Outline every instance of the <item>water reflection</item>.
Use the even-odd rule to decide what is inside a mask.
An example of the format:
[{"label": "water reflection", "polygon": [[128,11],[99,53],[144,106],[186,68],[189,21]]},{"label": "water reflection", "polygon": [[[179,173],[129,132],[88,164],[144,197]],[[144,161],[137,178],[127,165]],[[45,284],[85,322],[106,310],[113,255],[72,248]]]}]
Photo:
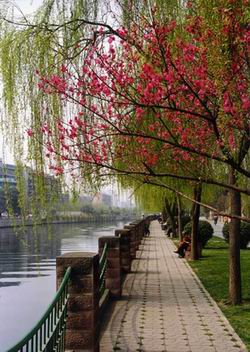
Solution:
[{"label": "water reflection", "polygon": [[49,227],[43,226],[39,226],[35,229],[28,227],[17,233],[10,229],[0,229],[0,352],[4,352],[22,337],[35,324],[50,302],[55,292],[55,257],[66,252],[79,251],[91,251],[96,252],[98,249],[98,238],[107,235],[112,235],[115,228],[122,228],[124,224],[120,222],[118,223],[93,225],[79,224],[53,225]]}]

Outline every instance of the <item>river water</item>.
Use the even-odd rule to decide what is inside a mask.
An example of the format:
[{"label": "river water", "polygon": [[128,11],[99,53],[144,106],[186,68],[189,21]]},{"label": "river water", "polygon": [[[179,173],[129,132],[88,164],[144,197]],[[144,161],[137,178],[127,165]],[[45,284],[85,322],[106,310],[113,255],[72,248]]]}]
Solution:
[{"label": "river water", "polygon": [[44,312],[51,301],[56,291],[55,264],[55,257],[67,252],[79,251],[98,252],[98,238],[102,236],[113,235],[116,228],[123,228],[124,222],[112,223],[108,224],[75,224],[51,225],[49,228],[45,226],[38,226],[35,228],[27,227],[16,233],[11,229],[0,229],[0,352],[4,352],[23,337],[34,325],[39,319]]}]

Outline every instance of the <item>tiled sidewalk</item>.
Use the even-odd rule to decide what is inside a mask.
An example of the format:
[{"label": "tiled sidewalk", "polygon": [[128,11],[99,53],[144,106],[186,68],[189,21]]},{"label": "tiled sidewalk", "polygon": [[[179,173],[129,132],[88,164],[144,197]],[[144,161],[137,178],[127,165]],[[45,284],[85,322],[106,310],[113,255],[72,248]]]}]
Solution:
[{"label": "tiled sidewalk", "polygon": [[180,259],[173,253],[174,247],[171,241],[163,233],[158,222],[154,221],[151,225],[151,236],[144,239],[136,258],[133,263],[132,272],[127,275],[124,285],[122,299],[112,303],[102,328],[100,347],[100,352],[122,351],[161,352],[165,351],[172,352],[226,352],[247,351],[245,346],[229,324],[215,303],[211,298],[184,259]]}]

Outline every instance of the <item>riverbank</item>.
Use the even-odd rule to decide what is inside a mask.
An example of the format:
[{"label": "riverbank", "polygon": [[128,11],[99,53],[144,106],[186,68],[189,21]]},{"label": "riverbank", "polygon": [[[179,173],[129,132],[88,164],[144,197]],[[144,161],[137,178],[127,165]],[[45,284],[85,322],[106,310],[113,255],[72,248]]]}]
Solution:
[{"label": "riverbank", "polygon": [[52,219],[43,219],[35,222],[32,218],[28,219],[16,218],[0,218],[0,228],[11,228],[27,226],[53,224],[65,224],[84,223],[82,224],[91,223],[96,224],[100,223],[120,221],[131,221],[132,217],[131,216],[105,216],[107,215],[99,216],[87,216],[83,214],[82,216],[74,216],[56,217]]}]

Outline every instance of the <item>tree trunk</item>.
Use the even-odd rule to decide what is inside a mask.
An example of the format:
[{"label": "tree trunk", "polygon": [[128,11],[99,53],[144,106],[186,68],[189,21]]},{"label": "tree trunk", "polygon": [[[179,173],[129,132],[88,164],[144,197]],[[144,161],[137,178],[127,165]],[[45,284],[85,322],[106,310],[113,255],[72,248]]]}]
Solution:
[{"label": "tree trunk", "polygon": [[[241,279],[240,256],[240,220],[232,218],[229,228],[229,294],[230,300],[233,305],[240,304],[242,300],[241,289]],[[230,199],[231,215],[241,215],[241,196],[239,192],[230,189]],[[230,185],[237,185],[236,175],[236,171],[230,166],[229,175],[229,181]]]},{"label": "tree trunk", "polygon": [[[196,260],[199,259],[198,239],[199,220],[200,214],[200,205],[196,203],[193,203],[192,212],[192,232],[191,251],[191,256],[192,260]],[[201,184],[197,184],[194,188],[194,200],[198,201],[199,203],[201,200],[202,186]]]},{"label": "tree trunk", "polygon": [[168,220],[169,220],[173,235],[173,237],[176,237],[176,226],[173,212],[172,211],[169,203],[167,199],[165,199],[165,209],[168,216]]},{"label": "tree trunk", "polygon": [[181,216],[182,212],[181,205],[181,200],[179,195],[177,193],[177,209],[178,213],[177,217],[178,225],[178,235],[180,242],[182,239],[182,221]]}]

